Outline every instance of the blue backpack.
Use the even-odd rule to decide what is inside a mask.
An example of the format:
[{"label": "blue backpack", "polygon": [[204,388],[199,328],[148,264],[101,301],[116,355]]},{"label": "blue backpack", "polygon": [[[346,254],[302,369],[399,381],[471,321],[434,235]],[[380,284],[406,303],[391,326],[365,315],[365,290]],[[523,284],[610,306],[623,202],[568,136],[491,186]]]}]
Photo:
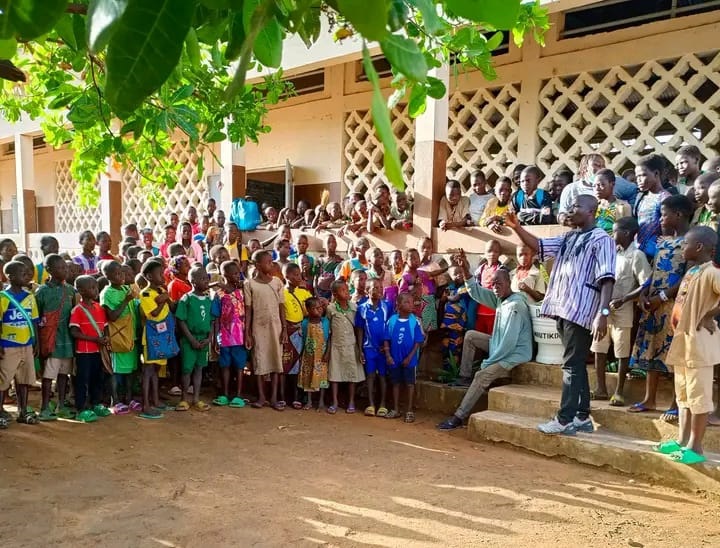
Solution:
[{"label": "blue backpack", "polygon": [[230,221],[236,225],[240,231],[253,231],[262,221],[257,203],[253,201],[247,201],[241,198],[233,200],[230,212]]}]

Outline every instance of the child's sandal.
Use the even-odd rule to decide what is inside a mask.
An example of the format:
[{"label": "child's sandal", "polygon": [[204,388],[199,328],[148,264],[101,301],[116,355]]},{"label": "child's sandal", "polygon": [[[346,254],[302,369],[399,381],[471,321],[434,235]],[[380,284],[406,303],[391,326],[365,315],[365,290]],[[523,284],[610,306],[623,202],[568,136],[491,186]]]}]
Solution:
[{"label": "child's sandal", "polygon": [[202,401],[199,401],[193,405],[194,409],[198,411],[205,412],[210,410],[210,405]]},{"label": "child's sandal", "polygon": [[365,416],[373,417],[376,416],[376,410],[374,406],[369,406],[365,408],[364,413]]},{"label": "child's sandal", "polygon": [[182,412],[188,411],[190,409],[190,405],[187,401],[183,400],[176,405],[175,411]]},{"label": "child's sandal", "polygon": [[400,413],[395,410],[390,410],[385,417],[387,419],[395,419],[400,417],[401,416]]},{"label": "child's sandal", "polygon": [[405,415],[404,423],[411,423],[415,422],[415,416],[414,412],[410,411],[408,411]]}]

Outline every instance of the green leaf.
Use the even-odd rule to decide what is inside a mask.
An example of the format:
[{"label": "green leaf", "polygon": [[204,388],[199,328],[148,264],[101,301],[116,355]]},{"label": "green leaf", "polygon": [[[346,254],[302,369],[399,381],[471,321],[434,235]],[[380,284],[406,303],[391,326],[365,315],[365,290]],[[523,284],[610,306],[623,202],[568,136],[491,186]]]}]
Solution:
[{"label": "green leaf", "polygon": [[404,97],[406,93],[406,88],[407,87],[403,86],[395,90],[390,96],[387,101],[387,105],[388,109],[392,109],[396,107]]},{"label": "green leaf", "polygon": [[64,107],[68,105],[72,100],[74,96],[70,94],[65,95],[59,95],[47,105],[49,109],[59,109]]},{"label": "green leaf", "polygon": [[212,9],[226,9],[230,8],[230,0],[200,0],[200,3],[205,6]]},{"label": "green leaf", "polygon": [[6,39],[0,40],[0,59],[12,59],[15,55],[17,51],[17,41],[13,38]]},{"label": "green leaf", "polygon": [[487,41],[487,47],[491,52],[501,45],[503,38],[503,32],[499,31],[494,33],[492,37]]},{"label": "green leaf", "polygon": [[405,186],[402,171],[402,167],[395,137],[392,129],[389,112],[386,106],[381,90],[379,77],[374,67],[366,44],[363,42],[363,63],[365,72],[373,88],[371,111],[375,129],[384,147],[384,170],[389,182],[399,190],[404,190]]},{"label": "green leaf", "polygon": [[426,108],[427,88],[421,84],[414,84],[412,87],[408,104],[408,112],[411,118],[415,118],[425,112]]},{"label": "green leaf", "polygon": [[272,17],[261,29],[254,43],[253,52],[258,61],[266,67],[278,68],[282,60],[283,38],[283,30],[276,18]]},{"label": "green leaf", "polygon": [[85,52],[87,48],[86,43],[86,22],[85,17],[79,14],[73,14],[72,17],[73,28],[73,32],[78,49],[79,50]]},{"label": "green leaf", "polygon": [[388,33],[386,26],[388,18],[389,7],[386,0],[338,0],[338,6],[340,14],[351,23],[354,28],[366,39],[379,41],[385,38]]},{"label": "green leaf", "polygon": [[192,19],[195,7],[195,0],[129,0],[126,8],[108,45],[106,64],[107,71],[105,93],[106,99],[116,113],[121,117],[129,114],[143,103],[145,99],[162,85],[177,66]]},{"label": "green leaf", "polygon": [[234,12],[231,16],[229,27],[229,34],[227,46],[225,53],[225,58],[231,61],[237,59],[240,55],[243,44],[246,38],[246,36],[243,24],[243,14],[240,12]]},{"label": "green leaf", "polygon": [[223,141],[226,137],[225,133],[217,130],[211,132],[204,136],[204,142],[211,143]]},{"label": "green leaf", "polygon": [[72,15],[66,13],[58,20],[55,26],[55,30],[61,40],[74,51],[77,51],[77,43],[74,32],[73,25]]},{"label": "green leaf", "polygon": [[65,12],[68,4],[70,0],[11,0],[9,7],[9,18],[17,33],[24,39],[31,39],[36,38],[50,31]]},{"label": "green leaf", "polygon": [[413,80],[422,82],[426,81],[428,67],[424,56],[416,42],[408,38],[394,34],[379,43],[384,54],[394,69],[404,74],[409,78]]},{"label": "green leaf", "polygon": [[201,65],[201,60],[200,47],[195,29],[191,27],[185,39],[185,50],[191,66],[195,69],[199,69]]},{"label": "green leaf", "polygon": [[0,0],[0,39],[11,39],[14,35],[14,29],[10,20],[9,14],[9,10],[10,0]]},{"label": "green leaf", "polygon": [[437,78],[428,75],[428,80],[427,95],[432,98],[437,100],[442,98],[445,94],[447,90],[445,85],[443,81]]},{"label": "green leaf", "polygon": [[438,16],[435,3],[431,0],[409,0],[410,4],[415,6],[421,13],[425,30],[433,36],[445,31],[445,25],[440,17]]},{"label": "green leaf", "polygon": [[388,25],[391,31],[395,32],[404,27],[409,15],[409,10],[404,0],[391,0],[390,3],[388,18]]},{"label": "green leaf", "polygon": [[521,0],[446,0],[445,4],[448,10],[458,17],[468,19],[475,22],[484,23],[496,29],[503,30],[509,30],[514,27],[519,17]]},{"label": "green leaf", "polygon": [[97,53],[105,48],[112,36],[128,4],[128,0],[90,0],[87,17],[87,41],[89,49],[93,52]]}]

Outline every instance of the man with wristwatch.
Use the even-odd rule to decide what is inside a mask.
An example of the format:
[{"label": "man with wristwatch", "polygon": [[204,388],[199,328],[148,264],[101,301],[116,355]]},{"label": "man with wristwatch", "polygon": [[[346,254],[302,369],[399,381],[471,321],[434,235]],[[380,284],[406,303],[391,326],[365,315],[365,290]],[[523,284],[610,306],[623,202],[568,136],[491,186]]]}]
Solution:
[{"label": "man with wristwatch", "polygon": [[609,305],[614,287],[616,251],[615,243],[605,231],[595,226],[595,218],[598,202],[594,196],[582,195],[575,197],[566,218],[573,230],[561,236],[538,239],[520,226],[516,216],[512,214],[506,215],[505,225],[513,230],[526,246],[530,247],[543,261],[551,257],[556,258],[540,313],[544,316],[555,318],[564,349],[563,364],[563,384],[560,408],[553,419],[537,426],[542,433],[573,435],[578,431],[592,432],[594,428],[590,415],[590,389],[586,364],[592,340],[601,340],[606,334],[610,310]]}]

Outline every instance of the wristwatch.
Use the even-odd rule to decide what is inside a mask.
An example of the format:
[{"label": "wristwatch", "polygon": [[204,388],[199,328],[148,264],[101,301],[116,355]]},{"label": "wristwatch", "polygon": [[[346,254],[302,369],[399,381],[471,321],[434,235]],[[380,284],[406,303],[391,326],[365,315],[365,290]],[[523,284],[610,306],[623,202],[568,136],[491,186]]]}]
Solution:
[{"label": "wristwatch", "polygon": [[607,317],[610,315],[610,310],[607,308],[603,308],[599,311],[602,316]]},{"label": "wristwatch", "polygon": [[664,290],[661,290],[658,294],[659,298],[664,302],[668,302],[669,300],[669,299]]}]

